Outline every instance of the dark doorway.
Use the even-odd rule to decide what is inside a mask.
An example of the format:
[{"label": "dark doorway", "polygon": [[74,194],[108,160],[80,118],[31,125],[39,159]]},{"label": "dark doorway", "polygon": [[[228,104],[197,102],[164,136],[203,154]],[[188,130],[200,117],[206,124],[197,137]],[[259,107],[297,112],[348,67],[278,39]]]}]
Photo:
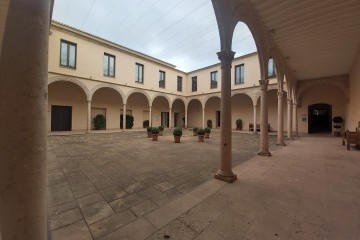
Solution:
[{"label": "dark doorway", "polygon": [[161,126],[168,127],[169,127],[169,112],[161,112]]},{"label": "dark doorway", "polygon": [[328,104],[313,104],[308,107],[308,132],[311,133],[331,133],[332,131],[331,121],[332,117],[332,106]]},{"label": "dark doorway", "polygon": [[72,127],[72,106],[58,106],[52,105],[51,112],[51,131],[71,131]]},{"label": "dark doorway", "polygon": [[220,127],[220,120],[221,112],[220,111],[216,111],[216,127]]}]

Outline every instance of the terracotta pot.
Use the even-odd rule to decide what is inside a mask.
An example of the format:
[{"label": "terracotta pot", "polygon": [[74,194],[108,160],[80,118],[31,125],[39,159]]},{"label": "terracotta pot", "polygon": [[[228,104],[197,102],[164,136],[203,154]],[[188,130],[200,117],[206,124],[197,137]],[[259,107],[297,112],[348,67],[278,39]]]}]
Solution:
[{"label": "terracotta pot", "polygon": [[176,143],[180,143],[181,136],[174,136],[174,142]]},{"label": "terracotta pot", "polygon": [[198,135],[196,131],[193,131],[193,136],[197,136]]},{"label": "terracotta pot", "polygon": [[205,138],[209,138],[210,134],[211,133],[205,133],[204,137],[205,135]]},{"label": "terracotta pot", "polygon": [[152,141],[158,141],[158,134],[152,134]]},{"label": "terracotta pot", "polygon": [[206,136],[202,135],[198,135],[198,142],[204,142],[204,137]]},{"label": "terracotta pot", "polygon": [[160,130],[159,133],[160,136],[163,136],[163,130]]},{"label": "terracotta pot", "polygon": [[152,137],[152,133],[151,132],[147,132],[148,136],[148,138],[151,138]]}]

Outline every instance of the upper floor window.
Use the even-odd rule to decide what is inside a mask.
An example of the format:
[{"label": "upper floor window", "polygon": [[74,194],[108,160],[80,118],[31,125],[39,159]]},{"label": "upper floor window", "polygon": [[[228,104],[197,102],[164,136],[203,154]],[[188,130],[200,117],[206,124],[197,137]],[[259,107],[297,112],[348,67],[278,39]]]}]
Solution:
[{"label": "upper floor window", "polygon": [[159,71],[159,87],[161,88],[165,88],[165,79],[166,73],[163,71]]},{"label": "upper floor window", "polygon": [[273,58],[270,58],[268,62],[268,76],[269,78],[277,76],[276,75],[276,71],[275,64],[273,60]]},{"label": "upper floor window", "polygon": [[197,90],[197,76],[193,77],[192,78],[192,92],[196,92]]},{"label": "upper floor window", "polygon": [[243,84],[244,82],[244,64],[239,65],[235,66],[235,85],[239,84]]},{"label": "upper floor window", "polygon": [[61,40],[60,49],[60,65],[65,67],[74,68],[75,70],[76,66],[76,52],[77,46],[76,44],[65,40]]},{"label": "upper floor window", "polygon": [[135,77],[135,82],[142,83],[144,82],[144,65],[137,63],[136,62]]},{"label": "upper floor window", "polygon": [[178,76],[177,79],[177,91],[182,92],[182,77]]},{"label": "upper floor window", "polygon": [[115,56],[105,53],[104,54],[104,60],[103,67],[104,75],[106,76],[115,77]]},{"label": "upper floor window", "polygon": [[216,88],[217,88],[217,71],[212,72],[210,73],[211,83],[211,89]]}]

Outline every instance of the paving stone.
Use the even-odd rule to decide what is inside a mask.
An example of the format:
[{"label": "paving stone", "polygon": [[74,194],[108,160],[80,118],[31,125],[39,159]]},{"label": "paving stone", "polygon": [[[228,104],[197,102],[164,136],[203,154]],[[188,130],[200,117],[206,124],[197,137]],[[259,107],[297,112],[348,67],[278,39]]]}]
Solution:
[{"label": "paving stone", "polygon": [[158,231],[154,234],[146,239],[147,240],[172,239],[170,240],[190,240],[195,238],[197,234],[197,233],[178,220],[175,220],[169,224],[165,227]]},{"label": "paving stone", "polygon": [[161,206],[166,204],[178,197],[182,195],[181,194],[175,190],[171,189],[167,191],[162,193],[159,195],[152,198],[151,200],[157,204],[157,205]]},{"label": "paving stone", "polygon": [[48,195],[48,205],[49,207],[58,205],[74,200],[74,196],[71,190],[67,188],[61,191],[51,192]]},{"label": "paving stone", "polygon": [[131,208],[131,209],[135,214],[137,216],[141,216],[159,207],[157,205],[153,202],[151,200],[147,200]]},{"label": "paving stone", "polygon": [[139,218],[139,219],[129,224],[124,227],[119,229],[112,233],[111,233],[100,240],[117,240],[115,239],[137,240],[144,239],[155,231],[155,229],[147,220],[143,218]]},{"label": "paving stone", "polygon": [[54,230],[62,227],[79,221],[83,219],[83,216],[79,208],[75,208],[75,209],[70,210],[62,213],[51,216],[49,220],[50,220],[50,226],[51,230]]},{"label": "paving stone", "polygon": [[112,186],[107,188],[99,190],[99,191],[106,200],[107,202],[111,202],[115,200],[123,197],[127,195],[128,194],[119,187],[117,186]]},{"label": "paving stone", "polygon": [[112,202],[110,202],[110,206],[116,211],[114,212],[119,212],[132,207],[139,203],[144,201],[144,199],[138,195],[136,194],[132,194],[119,199]]},{"label": "paving stone", "polygon": [[81,208],[82,208],[88,205],[102,201],[104,201],[104,200],[101,194],[97,193],[95,193],[77,199],[78,203],[80,207]]},{"label": "paving stone", "polygon": [[52,231],[52,240],[65,240],[63,239],[70,240],[93,240],[93,239],[87,226],[85,222],[84,221],[80,221],[80,222],[75,223],[59,229]]},{"label": "paving stone", "polygon": [[164,192],[170,190],[168,189],[175,188],[173,187],[175,186],[170,183],[166,181],[162,182],[154,186],[154,188],[160,191],[160,192]]},{"label": "paving stone", "polygon": [[126,187],[125,190],[128,194],[132,194],[139,191],[146,189],[147,187],[146,185],[140,182],[135,182],[137,183],[134,183]]},{"label": "paving stone", "polygon": [[131,210],[126,210],[116,214],[99,221],[93,224],[89,225],[90,230],[95,239],[98,239],[113,232],[129,223],[135,221],[136,217]]},{"label": "paving stone", "polygon": [[106,201],[102,201],[97,203],[83,207],[81,210],[82,211],[84,216],[87,223],[87,224],[91,224],[110,216],[116,214]]},{"label": "paving stone", "polygon": [[72,201],[55,206],[51,207],[48,208],[48,212],[49,216],[55,215],[78,207],[79,206],[77,200],[72,200]]}]

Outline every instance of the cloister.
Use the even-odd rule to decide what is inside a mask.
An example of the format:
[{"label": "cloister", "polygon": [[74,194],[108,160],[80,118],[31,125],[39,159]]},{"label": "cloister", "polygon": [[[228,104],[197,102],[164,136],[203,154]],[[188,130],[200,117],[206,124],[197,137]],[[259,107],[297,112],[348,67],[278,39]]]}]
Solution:
[{"label": "cloister", "polygon": [[[212,0],[220,37],[219,64],[187,73],[177,70],[173,65],[50,20],[54,1],[41,0],[35,1],[5,0],[0,3],[0,109],[4,116],[0,118],[0,124],[3,128],[0,137],[0,239],[49,239],[48,213],[46,191],[47,187],[48,135],[63,118],[70,119],[65,129],[90,134],[94,132],[92,120],[98,113],[106,115],[106,130],[120,130],[120,115],[125,123],[127,113],[134,116],[134,128],[142,130],[145,119],[152,126],[164,125],[170,128],[181,126],[188,128],[195,126],[206,127],[208,120],[212,120],[214,128],[218,128],[219,169],[214,174],[215,179],[208,183],[204,189],[197,189],[194,206],[208,197],[214,197],[215,191],[227,192],[242,185],[235,182],[233,188],[223,184],[237,181],[239,172],[252,179],[251,171],[262,167],[260,161],[280,176],[286,174],[286,169],[299,170],[295,167],[305,159],[326,159],[320,163],[309,162],[303,169],[314,181],[325,182],[325,173],[318,178],[310,174],[314,169],[323,169],[323,162],[328,167],[332,165],[341,168],[326,152],[325,142],[329,144],[336,155],[345,162],[343,166],[352,178],[348,179],[342,171],[341,175],[352,189],[356,189],[358,164],[353,160],[358,158],[358,152],[352,152],[347,163],[347,155],[329,139],[321,138],[320,151],[316,147],[316,140],[305,141],[311,152],[296,149],[297,143],[285,150],[278,150],[300,134],[306,135],[314,132],[316,116],[324,110],[327,115],[320,129],[331,135],[333,130],[332,121],[333,116],[342,116],[345,120],[343,129],[355,130],[360,119],[360,111],[358,107],[360,84],[360,5],[358,1],[304,2],[263,1],[253,0]],[[245,132],[250,123],[260,124],[259,147],[256,160],[248,164],[247,173],[240,167],[233,169],[233,132],[237,118],[242,118]],[[239,22],[245,23],[253,35],[257,48],[257,53],[234,59],[232,48],[234,29]],[[123,61],[115,76],[105,76],[101,70],[103,56],[112,57],[118,61]],[[69,47],[78,48],[74,65],[68,61],[62,66],[61,43]],[[144,218],[138,219],[140,229],[162,229],[165,225],[154,216],[149,216],[151,224]],[[270,123],[270,130],[276,132],[277,156],[271,157],[268,127]],[[236,85],[234,70],[245,63],[245,84]],[[220,72],[214,88],[212,77],[210,84],[201,81],[202,77]],[[336,192],[325,196],[337,198],[341,188],[333,182]],[[165,78],[166,71],[166,86],[157,83],[158,75]],[[63,115],[59,109],[62,105],[72,110]],[[274,76],[268,69],[272,60],[276,70]],[[276,169],[270,162],[273,158],[282,166]],[[347,199],[352,199],[359,192],[355,190],[354,196],[346,192]],[[94,56],[99,53],[100,58],[90,57],[89,49]],[[317,194],[313,188],[308,188],[311,194]],[[163,208],[163,212],[170,212],[168,206]],[[349,226],[354,227],[355,216]],[[252,80],[246,82],[247,73]],[[175,80],[180,81],[181,89],[177,85]],[[288,158],[293,165],[283,161]],[[256,234],[249,236],[256,240]],[[185,206],[187,201],[178,204]],[[124,134],[130,134],[124,128]],[[266,179],[260,179],[266,185]],[[291,155],[298,151],[299,155]]]}]

